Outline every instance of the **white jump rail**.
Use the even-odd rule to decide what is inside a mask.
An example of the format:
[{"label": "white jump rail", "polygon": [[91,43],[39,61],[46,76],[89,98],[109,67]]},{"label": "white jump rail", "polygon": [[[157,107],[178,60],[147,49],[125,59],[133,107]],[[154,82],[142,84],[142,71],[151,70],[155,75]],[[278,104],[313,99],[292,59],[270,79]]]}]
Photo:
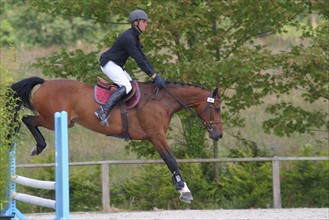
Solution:
[{"label": "white jump rail", "polygon": [[15,175],[11,177],[11,181],[16,182],[14,183],[19,184],[31,187],[36,188],[42,189],[55,190],[56,184],[54,181],[47,181],[37,180],[21,176],[17,175]]}]

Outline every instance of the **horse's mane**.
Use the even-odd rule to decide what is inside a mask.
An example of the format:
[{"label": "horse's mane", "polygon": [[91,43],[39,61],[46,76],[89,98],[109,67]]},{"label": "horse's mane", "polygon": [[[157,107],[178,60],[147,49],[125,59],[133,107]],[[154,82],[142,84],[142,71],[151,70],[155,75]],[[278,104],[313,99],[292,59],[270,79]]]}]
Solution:
[{"label": "horse's mane", "polygon": [[[182,82],[178,82],[166,81],[166,83],[168,86],[172,86],[174,87],[176,86],[183,87],[181,86],[186,87],[190,87],[199,88],[205,90],[206,90],[205,88],[199,85],[188,83]],[[152,83],[152,81],[147,81],[149,82],[145,82],[148,83]]]}]

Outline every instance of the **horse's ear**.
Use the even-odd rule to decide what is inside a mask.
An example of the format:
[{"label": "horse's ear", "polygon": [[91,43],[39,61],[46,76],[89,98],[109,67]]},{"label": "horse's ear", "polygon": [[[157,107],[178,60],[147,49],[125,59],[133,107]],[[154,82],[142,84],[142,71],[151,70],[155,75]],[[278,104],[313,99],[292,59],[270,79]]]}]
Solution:
[{"label": "horse's ear", "polygon": [[212,97],[215,97],[218,93],[218,87],[214,89],[212,93]]}]

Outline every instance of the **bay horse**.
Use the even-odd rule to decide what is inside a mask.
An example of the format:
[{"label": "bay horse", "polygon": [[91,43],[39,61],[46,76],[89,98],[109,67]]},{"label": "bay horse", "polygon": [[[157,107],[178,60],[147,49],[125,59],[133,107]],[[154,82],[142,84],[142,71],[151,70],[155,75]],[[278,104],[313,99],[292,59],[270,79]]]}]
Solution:
[{"label": "bay horse", "polygon": [[[192,195],[180,172],[175,158],[171,151],[166,138],[166,132],[168,128],[172,117],[174,113],[186,108],[199,118],[205,128],[208,132],[210,138],[217,141],[223,136],[221,117],[220,100],[218,94],[218,88],[211,92],[199,87],[182,83],[167,83],[167,87],[159,89],[153,82],[141,82],[139,83],[142,96],[137,106],[127,111],[128,127],[129,135],[132,140],[147,140],[152,143],[172,174],[173,183],[180,194],[180,200],[189,203],[193,200]],[[120,108],[116,108],[112,113],[109,119],[110,126],[101,126],[99,119],[95,117],[94,112],[99,108],[99,104],[95,102],[93,97],[94,93],[93,85],[67,79],[45,80],[39,77],[29,77],[11,85],[16,98],[18,98],[16,111],[19,111],[22,105],[38,114],[22,116],[22,120],[34,137],[37,142],[30,155],[39,155],[47,145],[45,139],[38,128],[40,126],[54,131],[54,112],[66,111],[68,115],[68,128],[72,127],[76,123],[90,130],[110,136],[116,136],[120,135],[124,127],[122,122]],[[189,108],[195,108],[195,112]]]}]

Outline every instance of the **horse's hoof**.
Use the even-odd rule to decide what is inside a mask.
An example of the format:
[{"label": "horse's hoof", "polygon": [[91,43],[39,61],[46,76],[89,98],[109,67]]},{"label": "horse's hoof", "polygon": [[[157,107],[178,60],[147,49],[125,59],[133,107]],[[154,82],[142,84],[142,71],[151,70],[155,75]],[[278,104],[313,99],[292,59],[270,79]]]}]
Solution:
[{"label": "horse's hoof", "polygon": [[189,203],[191,203],[191,200],[193,200],[193,198],[192,194],[188,188],[186,183],[184,181],[184,186],[180,191],[179,189],[180,194],[179,199],[184,202]]},{"label": "horse's hoof", "polygon": [[191,203],[192,199],[193,201],[193,197],[191,193],[191,192],[182,192],[179,198],[182,202]]},{"label": "horse's hoof", "polygon": [[30,156],[34,156],[37,155],[37,148],[35,145],[30,151]]},{"label": "horse's hoof", "polygon": [[44,145],[38,145],[40,146],[36,145],[30,150],[30,156],[35,156],[40,154],[47,146],[47,142],[45,142]]}]

